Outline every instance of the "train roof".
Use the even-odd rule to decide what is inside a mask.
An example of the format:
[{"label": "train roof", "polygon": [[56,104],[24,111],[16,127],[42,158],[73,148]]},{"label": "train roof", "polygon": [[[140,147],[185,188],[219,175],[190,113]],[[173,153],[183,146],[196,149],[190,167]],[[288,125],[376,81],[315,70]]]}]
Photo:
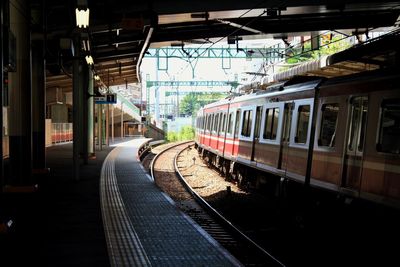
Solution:
[{"label": "train roof", "polygon": [[349,75],[334,77],[335,78],[326,79],[320,86],[321,90],[327,87],[336,86],[340,84],[348,84],[352,82],[358,82],[358,83],[363,81],[368,82],[372,80],[377,80],[388,79],[392,78],[395,79],[399,79],[400,75],[400,67],[395,67],[391,68],[386,68],[357,73]]},{"label": "train roof", "polygon": [[271,97],[287,94],[295,93],[308,90],[312,90],[316,88],[321,82],[324,78],[316,77],[305,76],[303,77],[295,77],[285,82],[273,85],[263,90],[256,90],[252,93],[247,94],[238,96],[232,96],[204,106],[203,109],[206,109],[230,103],[234,103],[251,100],[255,98],[259,98],[260,96]]},{"label": "train roof", "polygon": [[211,108],[231,103],[236,103],[244,101],[247,101],[261,97],[274,97],[287,94],[291,94],[309,90],[313,90],[318,87],[319,87],[323,90],[332,86],[336,87],[341,84],[347,84],[353,81],[356,82],[365,81],[366,83],[372,80],[377,80],[386,79],[391,77],[398,80],[400,76],[400,72],[399,68],[376,70],[367,72],[332,78],[328,79],[314,76],[296,77],[290,80],[270,86],[265,90],[257,90],[252,93],[238,96],[232,96],[207,105],[203,109]]},{"label": "train roof", "polygon": [[210,108],[213,107],[222,105],[227,104],[231,101],[232,96],[230,97],[228,97],[212,103],[205,105],[202,109]]}]

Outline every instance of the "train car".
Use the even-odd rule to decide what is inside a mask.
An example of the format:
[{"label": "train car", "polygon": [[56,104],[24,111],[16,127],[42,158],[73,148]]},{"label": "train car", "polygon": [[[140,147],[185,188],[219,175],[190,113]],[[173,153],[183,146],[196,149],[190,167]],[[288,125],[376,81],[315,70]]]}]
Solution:
[{"label": "train car", "polygon": [[258,187],[274,180],[277,187],[282,179],[304,183],[354,197],[359,197],[400,207],[400,70],[381,70],[329,79],[314,77],[296,77],[288,81],[245,95],[229,98],[208,105],[201,109],[197,115],[196,144],[203,156],[223,173],[237,180],[240,184]]}]

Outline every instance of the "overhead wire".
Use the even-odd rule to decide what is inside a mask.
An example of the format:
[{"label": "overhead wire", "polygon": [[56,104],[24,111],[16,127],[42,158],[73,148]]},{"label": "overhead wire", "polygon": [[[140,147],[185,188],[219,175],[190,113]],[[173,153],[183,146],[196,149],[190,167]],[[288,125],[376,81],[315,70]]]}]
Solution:
[{"label": "overhead wire", "polygon": [[[211,43],[212,44],[199,53],[199,51],[205,43],[201,44],[191,55],[189,55],[187,60],[188,64],[176,75],[179,75],[185,71],[191,63],[192,60],[196,60],[205,53],[216,44],[220,42],[226,38],[233,35],[244,28],[252,23],[257,20],[267,12],[266,8],[262,13],[245,24],[235,30],[229,34],[220,38],[216,41]],[[328,30],[313,37],[299,44],[288,46],[285,50],[285,56],[287,50],[292,49],[296,46],[300,45],[304,45],[304,43],[311,41],[315,38],[319,38],[324,35],[330,32],[335,32],[345,36],[345,37],[339,39],[324,45],[318,47],[320,48],[328,46],[335,43],[351,37],[355,36],[355,34],[351,35],[348,35],[335,30],[330,31]],[[237,18],[241,18],[258,7],[266,1],[264,0],[255,5],[255,6],[242,14]],[[315,50],[310,49],[310,50],[291,56],[287,57],[285,60],[307,54]],[[397,9],[400,5],[388,8],[390,10]],[[376,27],[369,30],[370,31],[374,30],[381,27]],[[283,61],[278,62],[270,65],[275,65],[280,63]],[[267,47],[272,49],[273,46]],[[281,3],[282,6],[285,3]],[[194,57],[193,55],[197,53]]]},{"label": "overhead wire", "polygon": [[[266,8],[262,13],[245,24],[235,30],[229,34],[220,38],[216,41],[212,43],[209,47],[206,48],[200,53],[197,52],[203,47],[204,43],[202,44],[197,48],[195,50],[192,54],[188,56],[188,64],[177,75],[179,75],[186,70],[191,63],[191,60],[196,60],[212,47],[216,44],[241,30],[242,28],[247,26],[249,25],[258,19],[263,15],[266,13]],[[241,18],[255,9],[260,7],[261,4],[267,2],[264,0],[259,2],[258,2],[255,6],[249,9],[237,18]],[[196,52],[198,56],[193,56]]]}]

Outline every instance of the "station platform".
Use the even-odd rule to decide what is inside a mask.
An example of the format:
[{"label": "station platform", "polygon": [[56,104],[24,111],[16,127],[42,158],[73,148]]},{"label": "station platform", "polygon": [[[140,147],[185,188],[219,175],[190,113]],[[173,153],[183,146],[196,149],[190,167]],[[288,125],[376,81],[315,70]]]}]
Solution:
[{"label": "station platform", "polygon": [[173,201],[158,188],[144,169],[136,157],[138,148],[144,142],[143,138],[120,144],[109,154],[103,164],[100,189],[101,193],[101,202],[103,218],[110,258],[113,266],[239,266],[240,264],[223,248],[194,222],[174,205]]},{"label": "station platform", "polygon": [[47,151],[48,165],[51,170],[50,174],[42,180],[37,193],[20,195],[3,195],[1,205],[14,220],[15,224],[13,232],[0,236],[0,249],[4,252],[0,258],[0,266],[66,266],[240,266],[240,263],[194,222],[174,205],[173,201],[158,188],[143,168],[137,157],[137,150],[146,139],[136,139],[128,141],[122,139],[114,146],[106,147],[101,151],[96,151],[96,158],[81,168],[81,179],[75,182],[72,177],[72,144],[49,147]]}]

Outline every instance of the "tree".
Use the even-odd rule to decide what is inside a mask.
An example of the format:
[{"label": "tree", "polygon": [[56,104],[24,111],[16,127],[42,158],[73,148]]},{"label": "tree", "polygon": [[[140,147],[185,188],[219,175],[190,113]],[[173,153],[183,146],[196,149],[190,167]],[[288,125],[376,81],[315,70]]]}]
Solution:
[{"label": "tree", "polygon": [[192,116],[196,114],[199,109],[207,104],[217,101],[225,97],[227,95],[224,93],[205,93],[201,92],[197,93],[196,92],[192,92],[188,94],[181,100],[180,105],[180,113]]},{"label": "tree", "polygon": [[196,113],[199,108],[198,98],[196,94],[192,92],[188,94],[181,100],[180,105],[180,113],[188,115],[192,115]]}]

